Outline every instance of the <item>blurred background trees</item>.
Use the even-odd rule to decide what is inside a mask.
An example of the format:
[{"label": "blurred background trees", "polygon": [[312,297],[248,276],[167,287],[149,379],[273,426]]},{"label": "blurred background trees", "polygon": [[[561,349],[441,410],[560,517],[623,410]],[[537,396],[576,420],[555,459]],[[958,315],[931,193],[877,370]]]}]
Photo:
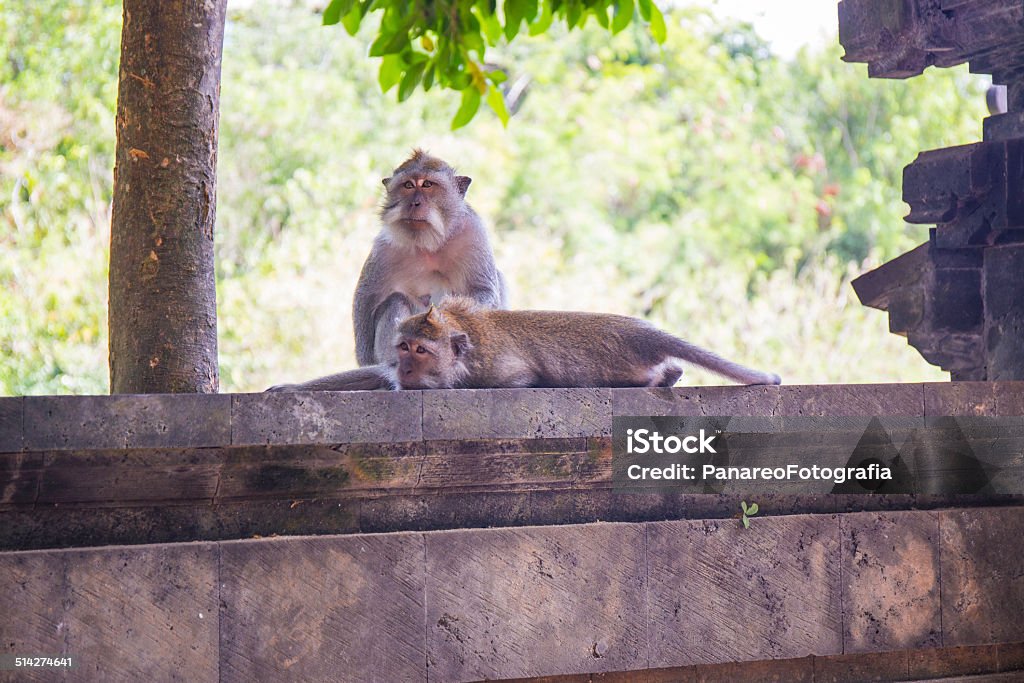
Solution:
[{"label": "blurred background trees", "polygon": [[[224,49],[217,241],[221,390],[258,391],[271,384],[303,379],[354,366],[350,303],[359,268],[376,231],[380,181],[416,146],[426,147],[475,179],[468,198],[491,228],[500,265],[510,280],[512,306],[598,310],[637,315],[749,365],[777,370],[787,383],[945,379],[886,328],[886,315],[860,307],[848,283],[851,277],[927,239],[925,230],[902,223],[901,170],[920,151],[979,139],[986,82],[958,68],[906,82],[869,81],[862,67],[843,64],[839,46],[800,51],[793,59],[774,56],[749,24],[721,21],[697,6],[666,11],[667,41],[659,47],[640,21],[613,37],[593,22],[581,31],[559,30],[489,50],[487,58],[509,76],[503,87],[524,92],[506,130],[494,114],[483,110],[464,129],[449,130],[460,101],[449,92],[415,92],[402,104],[379,92],[379,60],[366,57],[373,30],[371,15],[355,39],[328,27],[306,2],[231,4]],[[106,283],[120,7],[117,1],[57,0],[0,5],[0,34],[6,48],[0,67],[0,394],[106,393]],[[718,383],[695,371],[683,383]]]}]

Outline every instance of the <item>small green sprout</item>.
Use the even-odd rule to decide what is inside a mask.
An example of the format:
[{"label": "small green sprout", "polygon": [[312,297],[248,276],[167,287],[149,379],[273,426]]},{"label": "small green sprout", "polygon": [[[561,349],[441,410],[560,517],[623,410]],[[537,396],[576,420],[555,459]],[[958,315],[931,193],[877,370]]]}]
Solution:
[{"label": "small green sprout", "polygon": [[748,506],[746,501],[741,501],[742,515],[741,520],[744,528],[749,530],[750,524],[750,518],[754,516],[758,513],[759,508],[757,503],[753,503]]}]

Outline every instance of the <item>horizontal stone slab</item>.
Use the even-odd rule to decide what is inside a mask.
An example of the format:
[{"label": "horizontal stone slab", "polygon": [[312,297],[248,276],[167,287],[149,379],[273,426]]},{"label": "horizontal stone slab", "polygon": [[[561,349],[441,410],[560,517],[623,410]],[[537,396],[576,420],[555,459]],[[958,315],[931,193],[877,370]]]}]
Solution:
[{"label": "horizontal stone slab", "polygon": [[730,386],[615,389],[512,389],[382,392],[316,392],[221,395],[175,394],[160,395],[64,396],[0,398],[0,452],[142,448],[189,448],[433,441],[563,439],[609,436],[612,416],[659,415],[917,416],[938,414],[1024,415],[1024,382],[965,382],[961,383],[832,385]]},{"label": "horizontal stone slab", "polygon": [[[821,434],[772,434],[774,451],[741,432],[730,437],[729,463],[738,466],[771,460],[832,466],[847,466],[855,446],[859,461],[872,455],[888,463],[899,450],[912,477],[868,495],[834,496],[831,482],[821,492],[798,481],[788,488],[769,481],[727,481],[707,491],[702,484],[650,482],[627,491],[613,476],[612,438],[492,439],[184,449],[116,449],[37,451],[0,454],[0,550],[243,538],[281,534],[324,534],[582,523],[604,520],[627,522],[731,517],[743,500],[756,499],[767,513],[787,514],[1020,504],[1024,496],[994,496],[995,491],[1023,490],[1024,424],[1016,434],[989,433],[972,418],[908,418],[938,431],[940,442],[881,438],[876,445],[863,430],[868,418],[833,418]],[[948,447],[967,437],[984,446],[991,478],[977,461],[959,457],[962,449]],[[984,493],[954,496],[952,486],[985,483]],[[799,425],[818,418],[782,418],[783,425]],[[891,427],[903,421],[882,420]]]},{"label": "horizontal stone slab", "polygon": [[610,435],[611,417],[611,389],[490,389],[486,390],[454,390],[421,392],[423,397],[423,434],[425,439],[482,438],[560,438]]},{"label": "horizontal stone slab", "polygon": [[[687,680],[681,667],[814,657],[813,680],[853,681],[873,677],[924,680],[937,670],[952,674],[993,673],[1024,663],[1018,623],[1024,590],[1022,555],[1005,551],[1024,530],[1024,507],[989,509],[757,517],[747,530],[736,520],[706,520],[263,539],[244,541],[0,553],[0,654],[71,654],[78,666],[76,680],[135,680],[246,681],[270,676],[276,680],[320,680],[341,674],[365,681],[461,681],[539,676],[599,675],[651,670],[642,680]],[[656,678],[658,670],[677,670],[677,678]]]},{"label": "horizontal stone slab", "polygon": [[24,402],[24,448],[28,450],[188,447],[204,447],[231,443],[231,398],[226,395],[188,394],[155,394],[145,395],[25,397]]},{"label": "horizontal stone slab", "polygon": [[[116,680],[217,681],[218,673],[220,608],[218,602],[218,549],[212,544],[185,544],[170,546],[115,547],[98,550],[0,553],[0,654],[72,657],[68,680]],[[0,681],[24,680],[22,672],[0,671]],[[39,670],[39,680],[53,680],[60,670]]]},{"label": "horizontal stone slab", "polygon": [[231,396],[232,426],[230,444],[235,445],[252,445],[408,441],[422,439],[422,405],[421,392],[272,392],[257,394],[239,394]]}]

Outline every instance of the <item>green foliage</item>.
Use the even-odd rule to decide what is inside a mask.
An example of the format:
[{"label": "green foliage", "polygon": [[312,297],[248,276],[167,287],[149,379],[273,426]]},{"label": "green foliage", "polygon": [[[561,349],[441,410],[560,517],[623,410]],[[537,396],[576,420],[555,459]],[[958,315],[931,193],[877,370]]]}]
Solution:
[{"label": "green foliage", "polygon": [[662,44],[668,35],[664,17],[652,0],[640,0],[635,7],[633,0],[501,0],[386,0],[332,0],[323,11],[323,25],[342,24],[350,35],[356,36],[367,15],[381,13],[369,49],[369,57],[381,57],[378,79],[382,92],[388,92],[398,83],[397,101],[403,102],[419,87],[428,92],[433,85],[461,92],[461,103],[451,124],[452,130],[464,126],[474,117],[483,99],[505,125],[509,118],[503,94],[499,87],[506,79],[506,73],[485,63],[486,48],[514,40],[525,24],[531,37],[549,32],[555,20],[569,29],[584,27],[591,16],[599,26],[613,35],[620,33],[631,24],[638,9],[641,20],[648,23],[654,40]]},{"label": "green foliage", "polygon": [[87,393],[106,386],[106,285],[114,131],[113,127],[121,12],[115,4],[81,0],[56,3],[0,3],[0,41],[8,48],[0,66],[0,393]]},{"label": "green foliage", "polygon": [[[634,22],[613,36],[596,22],[573,32],[560,25],[488,51],[488,61],[502,66],[504,92],[525,92],[506,130],[497,116],[485,111],[455,134],[449,130],[453,107],[444,92],[414,88],[401,105],[379,95],[382,63],[365,58],[377,32],[369,16],[351,41],[319,26],[320,17],[295,6],[261,5],[231,10],[225,41],[218,178],[217,253],[220,361],[223,391],[252,391],[354,366],[350,303],[358,272],[376,231],[382,179],[418,145],[433,151],[475,178],[467,197],[490,226],[499,263],[510,280],[514,307],[596,310],[640,316],[745,364],[778,371],[787,383],[925,380],[944,376],[888,331],[886,315],[860,306],[849,287],[849,279],[927,239],[925,228],[902,224],[901,172],[919,151],[978,140],[984,105],[978,81],[959,68],[904,82],[867,80],[864,68],[841,63],[838,48],[803,53],[793,60],[775,59],[748,26],[716,23],[701,11],[673,11],[662,47]],[[0,4],[0,30],[11,49],[0,70],[0,394],[101,393],[107,390],[105,308],[120,2],[63,1]],[[687,384],[718,383],[718,379],[698,371],[683,378]],[[399,89],[404,76],[394,70],[391,88]]]},{"label": "green foliage", "polygon": [[748,506],[746,501],[741,501],[741,521],[744,529],[749,529],[750,525],[750,519],[754,516],[758,514],[759,508],[758,503],[753,503]]}]

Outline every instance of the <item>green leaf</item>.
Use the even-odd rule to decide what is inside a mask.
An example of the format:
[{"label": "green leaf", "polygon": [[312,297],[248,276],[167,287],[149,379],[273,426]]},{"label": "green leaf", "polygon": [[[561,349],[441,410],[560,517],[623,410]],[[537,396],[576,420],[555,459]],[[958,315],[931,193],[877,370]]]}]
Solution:
[{"label": "green leaf", "polygon": [[508,121],[510,117],[501,90],[495,85],[491,85],[486,99],[487,103],[502,122],[503,127],[507,127]]},{"label": "green leaf", "polygon": [[400,55],[391,54],[383,57],[379,70],[378,79],[382,92],[386,93],[401,80],[405,66],[405,64]]},{"label": "green leaf", "polygon": [[474,50],[482,56],[485,51],[485,46],[484,41],[479,30],[479,25],[478,23],[476,31],[469,30],[463,33],[462,37],[464,46],[468,50]]},{"label": "green leaf", "polygon": [[431,62],[425,69],[422,81],[422,86],[425,91],[429,91],[434,84],[435,70],[435,65]]},{"label": "green leaf", "polygon": [[741,508],[744,514],[748,514],[748,507],[746,502],[745,501],[741,501]]},{"label": "green leaf", "polygon": [[534,36],[545,33],[550,27],[553,21],[552,4],[552,0],[540,0],[542,8],[536,20],[531,23],[529,27],[529,35]]},{"label": "green leaf", "polygon": [[512,41],[519,31],[527,10],[527,0],[506,0],[505,5],[505,23],[504,32],[507,40]]},{"label": "green leaf", "polygon": [[657,43],[662,44],[666,41],[667,31],[664,18],[657,6],[652,3],[651,8],[650,29],[653,37]]},{"label": "green leaf", "polygon": [[354,36],[358,32],[363,16],[363,7],[358,2],[352,6],[349,12],[342,17],[341,21],[349,35]]},{"label": "green leaf", "polygon": [[608,2],[600,2],[592,8],[592,10],[599,25],[606,30],[611,26],[608,18]]},{"label": "green leaf", "polygon": [[405,28],[399,29],[393,33],[385,33],[382,26],[381,33],[371,46],[369,52],[369,56],[374,57],[392,54],[401,53],[410,45],[408,33]]},{"label": "green leaf", "polygon": [[496,15],[494,14],[488,14],[481,17],[481,29],[488,43],[492,46],[496,46],[500,40],[503,33],[502,27]]},{"label": "green leaf", "polygon": [[632,19],[634,11],[633,0],[616,0],[615,5],[615,14],[612,23],[612,33],[617,34],[626,28]]},{"label": "green leaf", "polygon": [[452,89],[462,91],[469,87],[473,86],[473,80],[471,75],[466,72],[459,72],[450,77],[449,84]]},{"label": "green leaf", "polygon": [[567,25],[571,28],[575,28],[584,16],[582,3],[578,0],[569,0],[566,15]]},{"label": "green leaf", "polygon": [[480,106],[481,96],[479,92],[473,85],[462,90],[462,99],[461,104],[452,122],[451,127],[453,131],[467,124],[475,115]]},{"label": "green leaf", "polygon": [[349,13],[356,0],[332,0],[324,11],[323,18],[323,25],[336,25],[341,19],[341,18]]},{"label": "green leaf", "polygon": [[747,514],[751,516],[756,515],[758,512],[759,508],[758,504],[754,503],[753,504],[752,503],[747,511]]},{"label": "green leaf", "polygon": [[643,20],[649,22],[651,17],[652,0],[638,0],[638,6],[640,15]]},{"label": "green leaf", "polygon": [[528,23],[534,21],[537,15],[539,8],[539,0],[525,0],[525,10],[524,17]]},{"label": "green leaf", "polygon": [[403,102],[412,94],[419,83],[425,68],[425,63],[420,63],[409,66],[399,86],[398,97],[398,102]]},{"label": "green leaf", "polygon": [[494,69],[487,72],[487,77],[495,84],[500,84],[506,82],[508,78],[507,74],[503,71],[498,69]]},{"label": "green leaf", "polygon": [[750,521],[745,515],[742,519],[742,522],[745,529],[749,529],[750,525]]}]

